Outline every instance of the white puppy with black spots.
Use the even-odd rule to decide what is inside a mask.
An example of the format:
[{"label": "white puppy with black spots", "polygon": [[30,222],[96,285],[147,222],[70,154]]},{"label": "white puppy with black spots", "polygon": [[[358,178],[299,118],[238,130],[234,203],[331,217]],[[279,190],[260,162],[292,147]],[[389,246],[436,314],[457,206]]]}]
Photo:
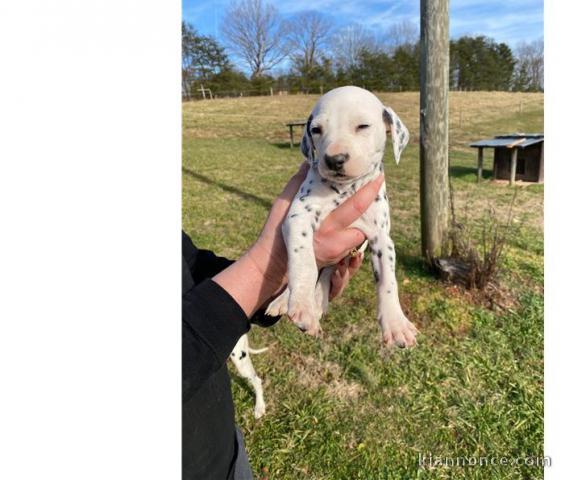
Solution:
[{"label": "white puppy with black spots", "polygon": [[251,360],[250,354],[259,354],[268,350],[268,348],[254,349],[249,346],[248,336],[245,333],[239,340],[231,353],[230,357],[240,376],[247,380],[253,389],[255,396],[254,416],[257,420],[265,414],[266,408],[264,398],[261,378],[257,375]]},{"label": "white puppy with black spots", "polygon": [[[331,90],[320,98],[308,119],[301,145],[301,151],[308,161],[311,169],[292,203],[282,229],[288,253],[288,288],[267,308],[267,314],[275,316],[286,313],[300,329],[312,335],[318,335],[320,331],[320,318],[327,309],[331,275],[336,266],[327,267],[318,272],[313,245],[313,235],[327,215],[360,188],[384,172],[383,159],[388,130],[391,134],[394,156],[397,164],[409,138],[408,130],[392,109],[384,106],[374,94],[361,88],[349,86]],[[400,305],[395,270],[395,250],[390,235],[390,216],[385,183],[369,208],[350,226],[361,230],[368,240],[378,296],[378,317],[385,345],[411,346],[416,343],[417,329],[405,316]]]}]

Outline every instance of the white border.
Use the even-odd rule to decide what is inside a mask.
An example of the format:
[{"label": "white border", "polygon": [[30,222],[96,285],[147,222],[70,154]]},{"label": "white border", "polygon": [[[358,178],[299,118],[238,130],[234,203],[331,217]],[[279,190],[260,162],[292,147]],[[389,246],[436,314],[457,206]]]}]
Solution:
[{"label": "white border", "polygon": [[565,478],[565,463],[563,459],[563,433],[565,425],[563,411],[565,385],[563,363],[563,341],[565,330],[563,324],[563,315],[565,311],[565,296],[563,290],[563,278],[565,270],[563,211],[563,185],[565,177],[565,163],[562,150],[563,126],[562,113],[565,106],[563,88],[563,80],[565,73],[563,66],[563,4],[557,0],[548,0],[545,5],[545,153],[545,284],[545,427],[544,431],[545,445],[545,455],[552,457],[552,466],[545,471],[545,479],[558,480]]},{"label": "white border", "polygon": [[92,2],[30,0],[0,3],[1,84],[0,89],[0,391],[0,479],[180,479],[181,453],[180,242],[181,206],[180,2],[101,0]]}]

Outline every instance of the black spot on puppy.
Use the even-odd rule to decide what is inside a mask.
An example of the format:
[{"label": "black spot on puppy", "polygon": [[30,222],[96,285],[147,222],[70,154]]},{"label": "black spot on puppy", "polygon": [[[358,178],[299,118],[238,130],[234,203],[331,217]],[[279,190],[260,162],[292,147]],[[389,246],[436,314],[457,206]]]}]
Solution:
[{"label": "black spot on puppy", "polygon": [[374,278],[377,283],[380,282],[380,278],[378,273],[379,272],[375,271],[373,273]]},{"label": "black spot on puppy", "polygon": [[335,185],[330,185],[330,188],[335,192],[338,194],[340,194],[340,192]]},{"label": "black spot on puppy", "polygon": [[239,358],[240,360],[246,357],[247,355],[248,354],[244,351],[241,351],[241,354]]},{"label": "black spot on puppy", "polygon": [[382,257],[382,252],[383,251],[379,250],[377,252],[377,257],[380,258]]},{"label": "black spot on puppy", "polygon": [[337,207],[338,205],[339,207],[340,203],[339,201],[334,199],[334,203]]},{"label": "black spot on puppy", "polygon": [[307,232],[305,231],[303,231],[302,234],[302,236],[306,237],[307,236]]}]

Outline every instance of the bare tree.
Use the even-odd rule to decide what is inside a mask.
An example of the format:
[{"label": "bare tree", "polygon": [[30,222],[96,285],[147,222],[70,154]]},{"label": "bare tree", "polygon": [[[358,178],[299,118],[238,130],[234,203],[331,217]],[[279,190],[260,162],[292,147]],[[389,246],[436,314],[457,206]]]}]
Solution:
[{"label": "bare tree", "polygon": [[536,91],[543,90],[544,86],[544,42],[542,38],[528,43],[522,42],[517,46],[516,51],[517,63],[515,68],[516,76],[515,83],[519,90],[532,90]]},{"label": "bare tree", "polygon": [[363,51],[373,51],[377,50],[375,36],[360,24],[353,24],[339,31],[332,39],[332,50],[335,63],[338,68],[348,69],[356,65]]},{"label": "bare tree", "polygon": [[402,46],[413,45],[417,43],[419,39],[419,31],[417,26],[411,21],[406,19],[391,26],[385,33],[385,42],[389,47],[393,51]]},{"label": "bare tree", "polygon": [[278,12],[272,4],[266,3],[261,0],[241,0],[231,4],[227,10],[222,23],[222,32],[229,48],[233,54],[241,59],[248,65],[253,78],[262,76],[282,61],[288,55],[287,26],[281,20]]},{"label": "bare tree", "polygon": [[289,45],[292,50],[291,58],[294,64],[299,66],[302,71],[306,73],[310,72],[316,64],[320,57],[329,40],[332,24],[327,18],[316,12],[311,11],[307,12],[303,12],[294,17],[289,25]]}]

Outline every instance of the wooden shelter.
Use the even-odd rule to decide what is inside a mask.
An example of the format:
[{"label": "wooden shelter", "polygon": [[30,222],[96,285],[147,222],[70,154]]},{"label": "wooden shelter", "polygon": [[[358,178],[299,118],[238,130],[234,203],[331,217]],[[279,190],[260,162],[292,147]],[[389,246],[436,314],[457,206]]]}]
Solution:
[{"label": "wooden shelter", "polygon": [[529,134],[517,133],[497,136],[493,138],[474,142],[469,146],[478,149],[478,158],[477,181],[482,180],[483,162],[483,148],[494,148],[493,175],[494,179],[508,180],[512,186],[517,179],[526,182],[544,183],[544,134]]}]

